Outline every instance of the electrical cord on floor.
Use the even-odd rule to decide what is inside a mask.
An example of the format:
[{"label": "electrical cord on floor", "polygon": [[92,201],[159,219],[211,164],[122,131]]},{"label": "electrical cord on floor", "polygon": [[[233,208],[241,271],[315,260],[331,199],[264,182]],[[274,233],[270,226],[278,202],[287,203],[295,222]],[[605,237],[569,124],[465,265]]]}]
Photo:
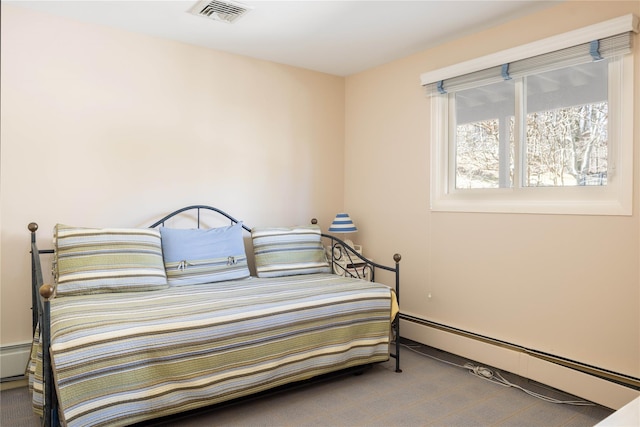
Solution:
[{"label": "electrical cord on floor", "polygon": [[456,364],[419,351],[413,346],[405,344],[401,344],[401,346],[420,355],[428,357],[437,361],[451,365],[460,368],[465,369],[471,374],[484,380],[506,387],[510,387],[518,389],[533,397],[552,403],[559,404],[563,404],[579,406],[595,406],[595,404],[591,402],[580,400],[572,400],[566,401],[553,398],[526,389],[505,379],[499,372],[495,372],[488,368],[480,366],[478,366],[468,362],[463,365]]}]

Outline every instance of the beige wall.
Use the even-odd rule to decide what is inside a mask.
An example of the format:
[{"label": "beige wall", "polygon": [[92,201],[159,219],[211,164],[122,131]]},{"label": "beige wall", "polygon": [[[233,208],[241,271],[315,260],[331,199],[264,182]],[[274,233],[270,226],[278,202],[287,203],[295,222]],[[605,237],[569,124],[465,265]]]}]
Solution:
[{"label": "beige wall", "polygon": [[30,273],[27,223],[39,222],[41,247],[50,247],[52,229],[56,222],[89,226],[145,226],[171,210],[193,203],[211,204],[225,210],[250,225],[306,223],[315,216],[326,226],[343,204],[344,79],[336,77],[93,25],[87,25],[2,4],[1,137],[1,344],[5,346],[30,340]]},{"label": "beige wall", "polygon": [[[638,187],[634,190],[634,213],[632,217],[603,216],[492,214],[431,212],[429,208],[430,120],[430,103],[418,80],[421,73],[513,47],[629,13],[640,15],[640,2],[590,2],[571,2],[347,78],[346,99],[345,206],[361,231],[357,240],[364,245],[365,253],[377,259],[388,259],[395,250],[403,254],[401,304],[402,311],[422,318],[640,378],[640,292],[639,272],[640,246]],[[640,37],[635,36],[635,122],[640,123]],[[437,346],[432,331],[407,324],[402,335]],[[639,176],[640,126],[635,126],[635,184]],[[472,357],[481,355],[466,345],[461,351]],[[487,357],[484,363],[497,362],[497,357]],[[519,367],[523,374],[531,367]]]}]

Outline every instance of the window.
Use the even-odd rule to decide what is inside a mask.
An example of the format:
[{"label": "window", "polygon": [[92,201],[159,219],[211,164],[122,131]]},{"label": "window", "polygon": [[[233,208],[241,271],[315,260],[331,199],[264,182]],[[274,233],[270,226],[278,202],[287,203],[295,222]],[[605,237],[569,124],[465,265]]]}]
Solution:
[{"label": "window", "polygon": [[[628,16],[445,69],[423,74],[423,84],[429,89],[432,102],[432,176],[431,209],[457,211],[630,215],[632,210],[633,166],[633,60],[630,52],[635,16]],[[524,51],[534,56],[520,58]],[[600,39],[588,40],[596,33]]]}]

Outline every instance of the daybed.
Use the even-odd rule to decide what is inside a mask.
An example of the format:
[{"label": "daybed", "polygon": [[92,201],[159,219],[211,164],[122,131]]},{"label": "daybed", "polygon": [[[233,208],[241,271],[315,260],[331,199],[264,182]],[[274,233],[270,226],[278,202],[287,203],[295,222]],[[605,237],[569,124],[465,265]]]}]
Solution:
[{"label": "daybed", "polygon": [[[397,314],[400,255],[394,255],[395,267],[369,262],[358,272],[352,269],[335,274],[336,258],[366,260],[339,239],[322,233],[317,225],[251,229],[219,209],[203,205],[185,207],[166,216],[146,229],[92,229],[57,225],[54,230],[54,250],[38,250],[35,235],[37,224],[31,222],[34,343],[29,371],[35,410],[43,416],[44,425],[78,426],[127,425],[223,402],[356,366],[365,366],[395,358],[396,372],[400,372],[398,339],[390,355],[390,343],[399,336]],[[54,285],[43,284],[40,257],[43,252],[53,254]],[[216,212],[232,222],[228,227],[201,227],[201,213]],[[373,277],[378,268],[395,274],[395,289],[354,276]],[[250,233],[257,276],[250,276],[242,230]],[[197,228],[169,228],[182,212],[194,221]]]}]

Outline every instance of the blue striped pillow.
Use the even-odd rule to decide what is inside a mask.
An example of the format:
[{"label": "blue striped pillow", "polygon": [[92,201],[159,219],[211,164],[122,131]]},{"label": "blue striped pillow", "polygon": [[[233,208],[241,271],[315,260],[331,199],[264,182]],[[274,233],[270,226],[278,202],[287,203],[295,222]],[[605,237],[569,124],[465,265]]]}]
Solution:
[{"label": "blue striped pillow", "polygon": [[160,236],[159,231],[152,229],[107,228],[103,229],[74,227],[58,224],[54,227],[54,271],[57,295],[74,295],[113,292],[143,291],[161,289],[168,287],[163,263]]},{"label": "blue striped pillow", "polygon": [[208,229],[179,229],[161,228],[162,244],[164,261],[168,282],[172,286],[179,285],[200,284],[247,278],[250,274],[245,251],[241,223],[237,223],[231,226]]},{"label": "blue striped pillow", "polygon": [[294,275],[331,272],[321,241],[321,229],[316,225],[309,226],[285,227],[272,227],[254,228],[251,233],[254,251],[257,277],[276,277]]}]

